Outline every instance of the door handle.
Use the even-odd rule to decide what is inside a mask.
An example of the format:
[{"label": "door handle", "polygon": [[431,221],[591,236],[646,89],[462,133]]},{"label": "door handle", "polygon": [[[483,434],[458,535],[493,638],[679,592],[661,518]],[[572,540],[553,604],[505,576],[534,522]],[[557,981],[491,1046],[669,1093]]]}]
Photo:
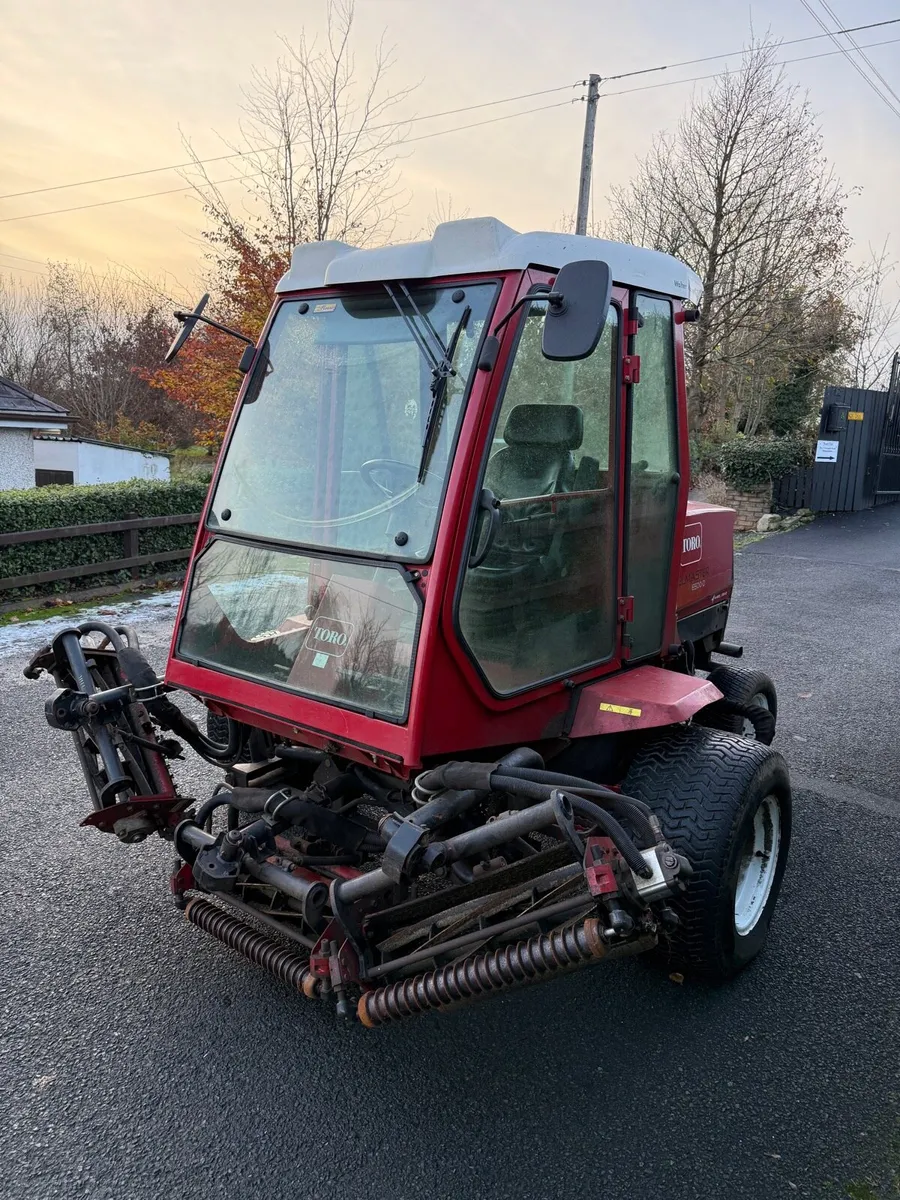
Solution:
[{"label": "door handle", "polygon": [[[470,569],[480,566],[485,560],[493,544],[500,525],[501,516],[500,511],[500,501],[490,489],[484,488],[480,494],[479,503],[479,510],[478,531],[468,565]],[[487,511],[489,523],[487,531],[480,550],[478,544],[484,529],[480,515]]]}]

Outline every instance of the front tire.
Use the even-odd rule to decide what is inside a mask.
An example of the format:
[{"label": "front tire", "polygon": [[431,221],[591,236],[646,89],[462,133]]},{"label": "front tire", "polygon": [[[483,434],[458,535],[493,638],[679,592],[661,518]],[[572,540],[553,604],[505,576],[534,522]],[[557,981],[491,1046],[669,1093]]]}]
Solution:
[{"label": "front tire", "polygon": [[633,760],[622,789],[652,806],[672,847],[688,859],[694,872],[684,893],[670,902],[680,921],[661,949],[669,968],[716,980],[728,980],[749,964],[764,947],[786,865],[791,835],[791,797],[788,771],[782,756],[765,745],[726,733],[694,727],[675,729],[645,745]]}]

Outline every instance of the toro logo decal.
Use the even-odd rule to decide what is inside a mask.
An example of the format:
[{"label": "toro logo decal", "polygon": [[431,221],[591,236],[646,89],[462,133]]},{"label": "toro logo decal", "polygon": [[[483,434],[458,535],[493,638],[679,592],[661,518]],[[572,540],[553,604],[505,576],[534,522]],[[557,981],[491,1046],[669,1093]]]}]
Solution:
[{"label": "toro logo decal", "polygon": [[681,565],[685,566],[699,561],[702,557],[702,526],[699,522],[685,525],[683,539]]},{"label": "toro logo decal", "polygon": [[321,654],[339,657],[343,655],[353,635],[353,624],[330,618],[320,617],[315,619],[306,637],[305,646],[317,654]]}]

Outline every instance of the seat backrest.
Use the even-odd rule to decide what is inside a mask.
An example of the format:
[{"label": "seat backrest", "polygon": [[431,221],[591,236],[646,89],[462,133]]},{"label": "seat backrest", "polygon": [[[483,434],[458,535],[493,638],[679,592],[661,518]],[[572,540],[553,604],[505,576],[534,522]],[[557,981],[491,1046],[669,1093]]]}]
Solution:
[{"label": "seat backrest", "polygon": [[510,410],[503,435],[507,445],[492,457],[487,466],[484,484],[501,499],[546,495],[572,490],[575,478],[575,462],[573,452],[581,446],[583,435],[583,413],[576,405],[520,404]]}]

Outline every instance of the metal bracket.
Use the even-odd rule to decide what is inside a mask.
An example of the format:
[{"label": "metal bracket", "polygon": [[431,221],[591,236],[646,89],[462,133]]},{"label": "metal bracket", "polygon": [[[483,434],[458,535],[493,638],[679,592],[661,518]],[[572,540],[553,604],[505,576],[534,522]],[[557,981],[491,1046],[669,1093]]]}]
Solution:
[{"label": "metal bracket", "polygon": [[640,356],[634,355],[624,355],[622,362],[622,374],[623,382],[627,384],[638,384],[640,381]]}]

